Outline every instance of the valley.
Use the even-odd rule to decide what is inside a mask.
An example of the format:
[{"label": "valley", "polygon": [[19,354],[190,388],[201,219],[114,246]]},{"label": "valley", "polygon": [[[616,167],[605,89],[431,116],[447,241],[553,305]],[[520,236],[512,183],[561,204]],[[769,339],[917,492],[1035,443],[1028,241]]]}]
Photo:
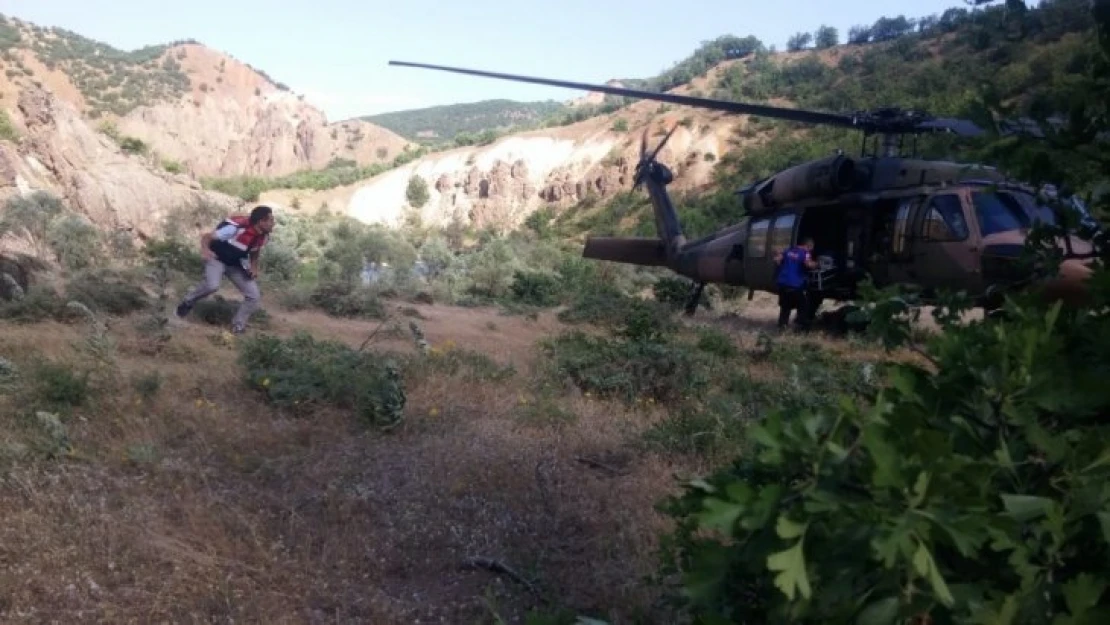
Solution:
[{"label": "valley", "polygon": [[[0,536],[0,621],[18,623],[182,622],[593,625],[713,622],[1005,623],[1101,622],[1110,616],[1108,455],[1106,363],[1110,361],[1103,268],[1092,282],[1096,306],[1069,310],[1018,299],[994,322],[953,304],[928,310],[905,305],[904,293],[872,293],[861,304],[872,326],[863,334],[777,332],[775,295],[710,284],[695,315],[681,314],[692,284],[664,270],[582,259],[586,235],[656,236],[647,193],[630,189],[644,136],[650,149],[675,129],[658,158],[676,173],[669,188],[688,240],[734,223],[743,213],[736,189],[804,160],[858,149],[853,131],[568,91],[558,102],[484,101],[334,120],[263,71],[191,39],[126,52],[63,30],[4,16],[0,23]],[[1110,12],[1081,0],[1047,0],[1035,8],[1013,0],[955,7],[940,15],[882,17],[844,33],[814,24],[779,51],[752,35],[711,38],[655,77],[613,77],[613,85],[836,112],[895,105],[989,124],[998,111],[1075,110],[1090,117],[1081,134],[1034,147],[1005,138],[924,137],[919,148],[927,157],[991,163],[1018,177],[1067,183],[1105,217],[1101,104],[1110,73]],[[174,306],[204,273],[196,239],[222,217],[272,202],[277,225],[260,258],[261,307],[242,336],[227,331],[241,296],[230,283],[179,319]]]}]

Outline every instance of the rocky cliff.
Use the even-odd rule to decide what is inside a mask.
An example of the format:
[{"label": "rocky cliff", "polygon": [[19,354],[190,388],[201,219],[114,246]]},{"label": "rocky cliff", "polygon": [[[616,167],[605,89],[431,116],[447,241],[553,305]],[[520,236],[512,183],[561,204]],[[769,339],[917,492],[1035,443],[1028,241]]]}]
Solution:
[{"label": "rocky cliff", "polygon": [[137,138],[150,147],[159,160],[199,177],[245,175],[275,176],[324,166],[336,157],[366,164],[391,161],[409,142],[396,134],[365,121],[328,122],[323,113],[265,74],[229,56],[191,41],[124,52],[61,29],[46,28],[0,15],[0,96],[6,102],[14,101],[25,88],[41,87],[66,102],[93,124],[111,123],[121,135]]},{"label": "rocky cliff", "polygon": [[248,174],[274,176],[301,170],[322,168],[335,159],[350,159],[362,164],[392,161],[409,142],[398,135],[368,122],[355,120],[329,124],[322,112],[289,91],[279,88],[250,67],[201,45],[183,44],[169,49],[165,54],[175,59],[192,79],[190,90],[180,100],[138,107],[120,119],[118,125],[121,132],[144,140],[163,157],[184,163],[197,176],[230,176]]},{"label": "rocky cliff", "polygon": [[[144,239],[160,233],[166,216],[174,209],[200,202],[227,210],[235,208],[240,202],[226,195],[202,190],[197,182],[182,174],[171,174],[152,167],[148,158],[126,153],[113,140],[91,128],[81,117],[72,105],[41,88],[32,87],[23,90],[18,97],[14,113],[7,115],[8,134],[15,139],[0,140],[0,201],[19,193],[27,194],[37,190],[46,190],[61,198],[69,208],[87,216],[95,224],[106,231],[127,230]],[[19,241],[7,241],[5,245],[18,247]]]}]

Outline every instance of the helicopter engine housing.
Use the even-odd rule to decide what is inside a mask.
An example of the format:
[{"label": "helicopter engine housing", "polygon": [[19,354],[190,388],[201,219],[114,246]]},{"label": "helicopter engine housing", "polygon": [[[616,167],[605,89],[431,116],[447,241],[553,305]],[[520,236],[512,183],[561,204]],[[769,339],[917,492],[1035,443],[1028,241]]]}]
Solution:
[{"label": "helicopter engine housing", "polygon": [[802,164],[785,170],[755,185],[744,194],[744,208],[753,214],[808,197],[830,196],[850,190],[854,187],[856,180],[856,164],[853,159],[842,154],[837,154],[822,159]]}]

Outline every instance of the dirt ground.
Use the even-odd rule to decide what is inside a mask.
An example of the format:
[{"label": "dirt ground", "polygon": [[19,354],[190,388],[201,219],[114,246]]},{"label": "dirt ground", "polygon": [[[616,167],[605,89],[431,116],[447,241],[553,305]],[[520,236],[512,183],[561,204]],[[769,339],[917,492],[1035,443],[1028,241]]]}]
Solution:
[{"label": "dirt ground", "polygon": [[[304,419],[276,412],[245,387],[233,340],[200,321],[172,321],[170,346],[157,356],[143,353],[132,320],[118,318],[110,329],[118,344],[120,376],[131,379],[157,370],[165,381],[154,399],[122,394],[65,424],[73,452],[61,458],[10,461],[22,424],[2,416],[12,428],[0,438],[0,621],[15,623],[521,623],[528,610],[551,611],[561,606],[614,623],[657,622],[656,592],[643,579],[656,569],[655,539],[668,526],[653,506],[677,488],[677,478],[712,470],[703,459],[646,452],[632,442],[663,415],[659,408],[598,401],[569,388],[558,400],[561,418],[545,418],[528,391],[539,340],[563,329],[552,311],[532,319],[491,309],[390,303],[399,327],[383,332],[378,321],[340,320],[318,312],[270,310],[272,334],[303,331],[358,347],[376,330],[371,346],[414,351],[408,323],[415,320],[432,347],[474,349],[519,372],[507,382],[477,384],[457,376],[432,376],[408,385],[405,422],[395,431],[375,434],[347,415],[324,410]],[[51,358],[67,358],[82,327],[49,322],[29,325],[1,324],[0,357],[35,351]],[[712,323],[749,347],[760,330],[773,330],[776,310],[755,301],[733,315],[724,310],[685,323]],[[523,579],[479,565],[492,561],[512,569]]]},{"label": "dirt ground", "polygon": [[[233,346],[225,344],[218,329],[194,321],[173,323],[171,347],[157,357],[142,354],[130,321],[115,321],[121,375],[129,377],[159,370],[165,383],[153,401],[120,396],[66,424],[73,453],[60,459],[0,463],[0,614],[4,622],[63,623],[455,623],[518,622],[528,609],[543,609],[548,599],[618,623],[650,608],[653,597],[640,578],[655,568],[651,547],[664,525],[652,505],[675,487],[673,473],[704,470],[691,460],[682,465],[632,451],[626,443],[660,416],[646,409],[632,412],[573,393],[562,404],[575,418],[567,423],[528,419],[525,381],[536,352],[535,341],[560,329],[551,312],[532,320],[492,309],[402,305],[433,346],[456,345],[481,352],[524,373],[516,383],[477,385],[456,377],[431,378],[409,389],[405,425],[387,435],[368,432],[347,416],[322,411],[308,419],[282,416],[245,389]],[[30,325],[3,324],[0,356],[32,351],[65,359],[82,328],[50,322]],[[357,346],[378,326],[377,322],[340,320],[318,313],[273,311],[271,332],[288,335],[299,329]],[[414,350],[412,338],[395,332],[375,336],[374,345]],[[521,574],[527,584],[487,568],[467,566],[475,558],[493,559]],[[18,444],[16,431],[0,436],[0,451]]]}]

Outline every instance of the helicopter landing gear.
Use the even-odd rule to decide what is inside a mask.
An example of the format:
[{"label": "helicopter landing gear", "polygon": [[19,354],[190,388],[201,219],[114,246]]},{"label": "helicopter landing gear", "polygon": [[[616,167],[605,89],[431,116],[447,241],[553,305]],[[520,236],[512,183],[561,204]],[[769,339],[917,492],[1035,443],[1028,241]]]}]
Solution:
[{"label": "helicopter landing gear", "polygon": [[684,308],[684,312],[686,316],[693,316],[702,300],[702,296],[706,283],[702,282],[700,283],[695,283]]}]

